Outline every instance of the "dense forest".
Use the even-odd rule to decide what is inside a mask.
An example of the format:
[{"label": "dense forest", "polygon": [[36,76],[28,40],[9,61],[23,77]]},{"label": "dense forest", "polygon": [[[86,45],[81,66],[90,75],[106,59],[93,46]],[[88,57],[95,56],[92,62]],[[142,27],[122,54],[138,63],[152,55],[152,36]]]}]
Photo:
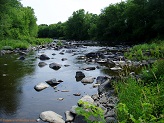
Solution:
[{"label": "dense forest", "polygon": [[106,43],[112,42],[117,44],[118,43],[127,42],[132,44],[137,43],[139,43],[149,41],[155,38],[163,38],[164,30],[164,1],[162,0],[127,0],[126,2],[122,2],[115,4],[111,4],[107,7],[102,10],[100,15],[93,14],[91,13],[85,12],[85,10],[81,9],[77,11],[73,12],[72,16],[70,16],[66,22],[62,23],[61,22],[54,24],[49,25],[43,24],[39,25],[39,28],[38,37],[45,37],[65,39],[76,40],[95,40],[100,41]]},{"label": "dense forest", "polygon": [[0,40],[13,39],[25,39],[29,37],[48,38],[62,39],[73,40],[91,40],[100,41],[107,44],[115,43],[116,44],[121,43],[125,43],[124,42],[133,44],[138,43],[146,42],[151,40],[155,38],[159,39],[163,38],[164,30],[164,0],[129,0],[115,4],[111,4],[105,8],[100,11],[102,12],[98,15],[87,12],[83,9],[78,10],[73,12],[66,22],[60,22],[48,25],[46,24],[36,25],[37,18],[35,17],[34,10],[30,7],[25,7],[21,4],[20,0],[0,0],[0,12],[1,10],[0,17]]},{"label": "dense forest", "polygon": [[14,39],[21,39],[27,37],[37,37],[38,27],[36,23],[36,19],[37,20],[34,14],[34,12],[32,8],[30,7],[23,7],[19,1],[20,0],[0,0],[0,28],[0,37],[1,41],[3,39],[9,38]]}]

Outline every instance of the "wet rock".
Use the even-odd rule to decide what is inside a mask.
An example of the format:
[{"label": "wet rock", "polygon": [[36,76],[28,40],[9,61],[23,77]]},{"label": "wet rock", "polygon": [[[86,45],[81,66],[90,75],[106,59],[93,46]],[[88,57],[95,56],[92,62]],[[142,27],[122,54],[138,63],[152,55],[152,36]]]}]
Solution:
[{"label": "wet rock", "polygon": [[71,66],[69,65],[63,65],[66,67]]},{"label": "wet rock", "polygon": [[81,81],[85,76],[85,74],[83,72],[79,71],[77,71],[76,74],[75,79],[76,77],[76,81]]},{"label": "wet rock", "polygon": [[72,95],[77,96],[81,96],[81,94],[79,93],[75,93]]},{"label": "wet rock", "polygon": [[61,68],[61,65],[56,63],[53,63],[49,64],[49,66],[51,69],[58,70]]},{"label": "wet rock", "polygon": [[81,69],[88,71],[97,69],[94,67],[85,67],[87,68],[83,68]]},{"label": "wet rock", "polygon": [[64,52],[60,52],[59,54],[64,55]]},{"label": "wet rock", "polygon": [[81,80],[81,82],[86,84],[93,83],[95,78],[96,77],[88,76],[90,77],[86,77]]},{"label": "wet rock", "polygon": [[65,123],[65,121],[64,121],[62,116],[52,111],[45,111],[41,113],[40,116],[41,120],[46,121],[44,122],[57,123]]},{"label": "wet rock", "polygon": [[72,122],[74,118],[74,115],[69,111],[67,111],[65,112],[66,122]]},{"label": "wet rock", "polygon": [[63,98],[58,98],[57,100],[61,101],[65,99]]},{"label": "wet rock", "polygon": [[38,84],[34,86],[34,88],[36,91],[40,91],[50,86],[45,83],[41,82],[42,83],[38,83]]},{"label": "wet rock", "polygon": [[93,104],[94,104],[94,100],[90,97],[92,96],[86,95],[84,95],[78,102],[81,100],[81,101],[86,102]]},{"label": "wet rock", "polygon": [[43,67],[47,65],[47,63],[43,62],[39,62],[38,65],[39,67]]},{"label": "wet rock", "polygon": [[47,55],[43,54],[42,55],[41,54],[39,58],[41,59],[39,60],[49,60],[50,59]]},{"label": "wet rock", "polygon": [[57,55],[54,53],[52,53],[52,55]]},{"label": "wet rock", "polygon": [[67,58],[63,58],[60,60],[64,61],[68,59]]},{"label": "wet rock", "polygon": [[46,81],[45,80],[46,83],[53,87],[61,83],[59,82],[54,78]]}]

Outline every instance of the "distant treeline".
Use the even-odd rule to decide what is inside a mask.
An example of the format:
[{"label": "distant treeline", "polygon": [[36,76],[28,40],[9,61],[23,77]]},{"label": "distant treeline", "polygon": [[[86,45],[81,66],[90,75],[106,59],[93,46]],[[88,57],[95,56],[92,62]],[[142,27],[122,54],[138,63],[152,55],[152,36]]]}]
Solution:
[{"label": "distant treeline", "polygon": [[43,24],[39,25],[39,28],[38,37],[45,37],[61,39],[80,40],[95,40],[100,41],[103,43],[109,44],[114,43],[120,43],[127,42],[132,44],[136,43],[140,43],[144,42],[149,41],[155,38],[163,38],[164,36],[164,0],[127,0],[126,2],[122,2],[115,4],[111,4],[107,7],[102,10],[100,15],[93,14],[91,13],[85,12],[85,10],[81,9],[77,11],[73,12],[72,16],[70,16],[66,22],[62,23],[61,22],[54,24],[49,25]]},{"label": "distant treeline", "polygon": [[164,38],[164,0],[129,0],[115,4],[111,4],[107,7],[103,9],[99,15],[94,14],[86,12],[82,9],[73,12],[72,16],[69,17],[67,21],[62,23],[60,22],[50,25],[42,24],[38,26],[36,23],[37,20],[34,13],[33,9],[30,7],[23,7],[19,0],[0,0],[0,40],[9,39],[25,39],[30,37],[49,38],[63,39],[76,40],[93,40],[100,41],[107,44],[116,43],[120,43],[127,42],[132,44],[137,43],[141,43],[156,38]]}]

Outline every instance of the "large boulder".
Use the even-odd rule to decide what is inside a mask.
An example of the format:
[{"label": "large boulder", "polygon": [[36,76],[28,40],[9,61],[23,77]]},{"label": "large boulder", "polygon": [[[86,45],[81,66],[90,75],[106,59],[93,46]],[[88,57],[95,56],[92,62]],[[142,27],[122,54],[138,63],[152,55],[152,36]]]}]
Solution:
[{"label": "large boulder", "polygon": [[72,122],[74,118],[74,115],[69,111],[67,111],[65,112],[66,122]]},{"label": "large boulder", "polygon": [[41,120],[45,121],[43,122],[57,123],[65,123],[65,121],[64,121],[62,116],[52,111],[45,111],[41,113],[40,116]]},{"label": "large boulder", "polygon": [[112,88],[112,86],[110,82],[110,79],[107,79],[107,80],[98,86],[98,93],[101,94],[106,91],[107,91]]},{"label": "large boulder", "polygon": [[38,83],[38,84],[34,86],[34,88],[36,91],[40,91],[50,86],[45,83],[41,82],[42,83]]},{"label": "large boulder", "polygon": [[96,83],[98,84],[102,84],[103,83],[108,79],[110,78],[106,76],[98,76],[96,79]]},{"label": "large boulder", "polygon": [[61,65],[56,63],[53,63],[49,64],[49,67],[52,69],[57,70],[61,68]]},{"label": "large boulder", "polygon": [[88,95],[84,95],[81,99],[80,98],[78,102],[83,101],[83,102],[87,102],[93,104],[94,104],[94,100],[91,98],[92,97]]},{"label": "large boulder", "polygon": [[95,78],[96,77],[89,76],[84,78],[81,80],[81,82],[86,84],[93,83]]},{"label": "large boulder", "polygon": [[50,59],[47,55],[43,54],[42,55],[41,54],[39,58],[41,59],[39,60],[49,60]]}]

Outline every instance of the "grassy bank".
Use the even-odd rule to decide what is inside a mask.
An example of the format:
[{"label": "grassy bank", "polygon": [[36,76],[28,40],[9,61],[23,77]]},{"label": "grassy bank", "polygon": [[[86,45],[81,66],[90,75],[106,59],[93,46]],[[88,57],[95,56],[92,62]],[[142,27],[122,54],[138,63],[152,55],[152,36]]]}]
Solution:
[{"label": "grassy bank", "polygon": [[164,122],[164,102],[163,104],[164,98],[164,58],[163,60],[164,54],[164,41],[156,43],[148,44],[137,45],[131,48],[129,52],[125,54],[129,59],[136,60],[140,60],[157,59],[157,61],[150,67],[144,68],[140,74],[141,78],[137,79],[133,77],[129,77],[118,82],[114,84],[116,92],[117,92],[119,100],[119,102],[117,106],[117,113],[118,119],[120,123],[160,123]]},{"label": "grassy bank", "polygon": [[155,41],[155,42],[148,44],[142,44],[134,46],[128,51],[130,52],[125,53],[125,57],[132,60],[139,60],[137,61],[142,60],[154,59],[163,58],[164,56],[164,41]]},{"label": "grassy bank", "polygon": [[23,39],[17,40],[12,39],[8,39],[2,40],[0,42],[0,49],[8,49],[23,48],[29,48],[31,46],[39,45],[49,43],[53,41],[52,39],[46,38],[27,38]]}]

